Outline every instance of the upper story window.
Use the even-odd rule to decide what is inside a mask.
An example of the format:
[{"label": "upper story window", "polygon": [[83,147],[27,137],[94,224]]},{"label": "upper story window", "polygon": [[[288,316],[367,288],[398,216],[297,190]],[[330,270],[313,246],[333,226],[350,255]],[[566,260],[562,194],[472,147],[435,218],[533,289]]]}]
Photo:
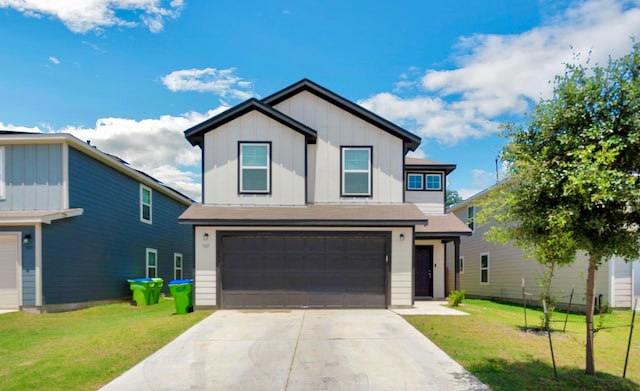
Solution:
[{"label": "upper story window", "polygon": [[5,199],[5,148],[4,146],[0,146],[0,199]]},{"label": "upper story window", "polygon": [[148,187],[141,184],[140,187],[140,221],[150,224],[152,223],[152,190]]},{"label": "upper story window", "polygon": [[469,206],[467,209],[467,224],[470,229],[473,230],[475,229],[475,210],[474,206]]},{"label": "upper story window", "polygon": [[342,196],[372,196],[372,168],[371,170],[372,151],[372,147],[342,147],[342,175],[341,182]]},{"label": "upper story window", "polygon": [[410,190],[423,190],[424,188],[424,178],[423,174],[422,174],[411,173],[407,174],[407,189]]},{"label": "upper story window", "polygon": [[270,193],[270,169],[271,157],[270,150],[271,144],[264,142],[241,142],[239,145],[239,193],[246,193],[250,194],[255,193],[266,194]]},{"label": "upper story window", "polygon": [[442,190],[442,179],[441,174],[425,174],[425,178],[426,190],[435,190],[437,191]]},{"label": "upper story window", "polygon": [[407,173],[407,190],[414,191],[442,191],[442,174],[438,173]]}]

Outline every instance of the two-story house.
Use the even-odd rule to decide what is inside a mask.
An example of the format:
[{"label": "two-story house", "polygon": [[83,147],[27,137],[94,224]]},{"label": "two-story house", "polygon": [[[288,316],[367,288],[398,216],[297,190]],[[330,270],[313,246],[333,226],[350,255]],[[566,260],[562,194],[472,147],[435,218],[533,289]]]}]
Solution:
[{"label": "two-story house", "polygon": [[248,308],[368,307],[411,306],[416,297],[443,298],[447,290],[445,274],[456,270],[445,271],[445,243],[452,242],[456,253],[460,236],[471,232],[456,216],[445,214],[446,175],[456,166],[404,157],[420,145],[419,137],[313,82],[305,79],[263,99],[250,99],[185,131],[186,139],[202,149],[202,203],[191,206],[180,218],[182,223],[195,226],[195,307]]},{"label": "two-story house", "polygon": [[[545,269],[540,263],[526,255],[520,248],[510,244],[505,245],[488,241],[484,236],[494,223],[493,220],[481,225],[476,224],[475,217],[479,211],[481,198],[493,189],[490,188],[452,207],[451,212],[466,222],[473,231],[472,236],[462,238],[460,246],[460,287],[466,291],[468,297],[486,298],[521,303],[523,299],[523,283],[527,299],[539,306],[543,291],[540,285]],[[617,256],[599,266],[596,276],[595,295],[599,304],[617,308],[632,308],[634,297],[640,296],[640,261],[628,263]],[[571,303],[573,309],[584,309],[586,304],[586,278],[588,266],[588,258],[583,254],[578,254],[575,263],[556,269],[552,284],[552,295],[558,300],[558,306],[565,308]],[[455,258],[450,256],[447,261],[452,265]]]},{"label": "two-story house", "polygon": [[193,276],[193,237],[190,227],[178,225],[178,217],[193,201],[123,162],[68,134],[43,134],[0,132],[0,308],[45,311],[69,310],[132,297],[126,279],[141,277],[159,277],[168,280]]}]

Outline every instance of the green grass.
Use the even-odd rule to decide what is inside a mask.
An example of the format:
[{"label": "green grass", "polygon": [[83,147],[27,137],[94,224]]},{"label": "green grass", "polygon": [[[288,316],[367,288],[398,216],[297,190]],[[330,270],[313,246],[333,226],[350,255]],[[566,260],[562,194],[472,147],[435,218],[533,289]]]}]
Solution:
[{"label": "green grass", "polygon": [[[405,316],[408,321],[468,370],[495,391],[542,390],[640,390],[640,325],[635,326],[626,379],[622,378],[632,311],[616,311],[604,317],[604,322],[600,324],[596,315],[596,326],[604,326],[595,336],[595,360],[597,376],[584,376],[585,360],[585,316],[570,314],[566,332],[562,332],[565,314],[556,312],[552,319],[552,339],[559,378],[554,378],[553,368],[548,339],[545,333],[523,332],[524,316],[522,307],[499,304],[488,301],[466,299],[459,308],[472,316]],[[541,311],[529,309],[526,314],[529,327],[541,327]],[[640,323],[640,317],[636,317],[636,322]]]},{"label": "green grass", "polygon": [[104,385],[148,356],[209,315],[212,311],[199,311],[184,315],[176,315],[173,300],[161,299],[158,305],[135,307],[125,304],[106,305],[78,311],[54,314],[32,314],[20,312],[0,315],[0,390],[95,390]]}]

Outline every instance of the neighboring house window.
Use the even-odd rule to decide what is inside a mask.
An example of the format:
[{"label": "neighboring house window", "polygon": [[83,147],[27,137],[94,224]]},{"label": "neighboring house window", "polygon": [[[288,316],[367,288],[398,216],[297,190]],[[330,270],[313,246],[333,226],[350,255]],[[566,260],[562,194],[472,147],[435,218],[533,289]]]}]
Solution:
[{"label": "neighboring house window", "polygon": [[342,147],[342,196],[371,196],[372,179],[371,160],[372,151],[371,147]]},{"label": "neighboring house window", "polygon": [[474,230],[475,228],[475,210],[474,206],[469,206],[467,209],[467,224],[470,229]]},{"label": "neighboring house window", "polygon": [[426,179],[426,189],[429,190],[438,190],[436,191],[442,190],[442,179],[440,174],[427,174],[425,175]]},{"label": "neighboring house window", "polygon": [[4,146],[0,146],[0,199],[4,199],[5,197],[5,148]]},{"label": "neighboring house window", "polygon": [[490,262],[489,253],[482,253],[480,256],[480,270],[481,278],[480,282],[484,284],[488,284],[489,282],[489,264]]},{"label": "neighboring house window", "polygon": [[153,278],[157,277],[157,249],[146,248],[146,278]]},{"label": "neighboring house window", "polygon": [[423,174],[410,173],[408,174],[407,175],[407,189],[410,190],[423,190],[424,188],[423,180],[424,178]]},{"label": "neighboring house window", "polygon": [[260,193],[262,194],[270,192],[270,143],[239,143],[239,193]]},{"label": "neighboring house window", "polygon": [[140,221],[151,224],[152,222],[152,190],[148,187],[140,184]]},{"label": "neighboring house window", "polygon": [[183,278],[183,274],[182,270],[183,264],[183,255],[179,253],[174,253],[174,279],[178,280]]},{"label": "neighboring house window", "polygon": [[460,256],[459,261],[459,272],[460,274],[464,274],[464,256]]}]

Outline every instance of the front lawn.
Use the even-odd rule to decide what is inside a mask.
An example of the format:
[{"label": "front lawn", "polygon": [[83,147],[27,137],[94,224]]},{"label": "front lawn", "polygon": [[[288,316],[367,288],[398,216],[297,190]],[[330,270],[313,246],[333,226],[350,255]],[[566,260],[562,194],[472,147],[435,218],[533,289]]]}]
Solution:
[{"label": "front lawn", "polygon": [[[454,359],[495,391],[540,390],[640,390],[640,315],[636,320],[626,379],[622,378],[632,311],[617,311],[605,316],[599,325],[605,327],[597,332],[595,338],[595,360],[598,373],[596,378],[584,375],[585,355],[585,316],[570,314],[566,332],[562,332],[565,313],[555,313],[552,319],[552,338],[559,379],[554,378],[548,339],[545,333],[523,332],[524,316],[522,307],[494,303],[489,301],[468,299],[459,308],[471,316],[404,316],[407,320]],[[527,322],[529,326],[541,326],[541,311],[528,309]],[[597,315],[595,327],[599,326]]]},{"label": "front lawn", "polygon": [[96,390],[136,364],[175,338],[190,327],[211,314],[211,311],[199,311],[184,315],[175,315],[174,301],[161,298],[158,305],[136,307],[125,304],[106,305],[78,311],[54,314],[32,314],[20,312],[0,315],[0,390]]}]

